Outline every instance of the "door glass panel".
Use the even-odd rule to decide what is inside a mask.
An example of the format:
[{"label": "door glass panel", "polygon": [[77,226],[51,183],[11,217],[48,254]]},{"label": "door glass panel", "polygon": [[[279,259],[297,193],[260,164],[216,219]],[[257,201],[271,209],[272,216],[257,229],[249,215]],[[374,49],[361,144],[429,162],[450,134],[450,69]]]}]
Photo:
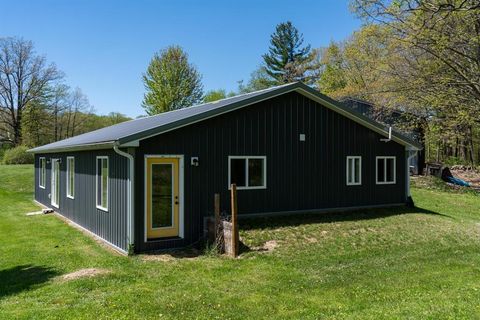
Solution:
[{"label": "door glass panel", "polygon": [[173,226],[172,206],[173,200],[173,187],[172,183],[173,179],[172,168],[172,164],[152,164],[152,193],[151,197],[152,205],[151,204],[152,211],[151,215],[152,219],[152,228],[168,227]]}]

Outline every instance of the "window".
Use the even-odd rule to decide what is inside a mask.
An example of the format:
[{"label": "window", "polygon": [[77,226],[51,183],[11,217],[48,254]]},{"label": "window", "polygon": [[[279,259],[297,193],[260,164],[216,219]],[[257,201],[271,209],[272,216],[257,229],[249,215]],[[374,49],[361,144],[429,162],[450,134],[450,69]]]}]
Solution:
[{"label": "window", "polygon": [[108,212],[108,192],[109,182],[108,184],[109,176],[108,157],[103,156],[101,157],[97,157],[96,170],[97,175],[96,188],[96,202],[97,208],[101,209]]},{"label": "window", "polygon": [[376,184],[396,184],[396,158],[391,156],[376,157]]},{"label": "window", "polygon": [[266,156],[230,156],[228,159],[229,163],[228,164],[229,172],[228,189],[233,182],[237,185],[237,189],[266,189]]},{"label": "window", "polygon": [[361,185],[361,157],[359,156],[347,156],[346,169],[346,173],[347,177],[346,182],[347,185]]},{"label": "window", "polygon": [[67,197],[73,199],[74,199],[75,183],[74,185],[75,173],[75,161],[74,157],[67,157],[67,175],[66,180],[67,178],[66,185]]},{"label": "window", "polygon": [[39,160],[39,187],[45,189],[46,179],[46,160],[44,157],[40,157]]}]

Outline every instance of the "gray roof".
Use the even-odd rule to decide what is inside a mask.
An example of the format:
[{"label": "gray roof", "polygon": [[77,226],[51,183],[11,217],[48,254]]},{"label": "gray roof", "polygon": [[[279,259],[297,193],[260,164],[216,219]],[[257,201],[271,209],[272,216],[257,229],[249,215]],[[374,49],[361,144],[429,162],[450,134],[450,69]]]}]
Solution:
[{"label": "gray roof", "polygon": [[[237,109],[290,91],[297,91],[311,97],[345,115],[367,126],[384,135],[388,135],[387,129],[380,124],[344,106],[338,102],[323,95],[317,91],[300,82],[296,82],[261,90],[191,107],[133,120],[107,127],[66,139],[31,149],[30,152],[36,153],[61,151],[74,149],[105,148],[111,147],[115,144],[121,146],[127,143],[167,131],[217,115]],[[394,135],[400,143],[411,146],[417,149],[422,148],[416,142],[395,132]]]}]

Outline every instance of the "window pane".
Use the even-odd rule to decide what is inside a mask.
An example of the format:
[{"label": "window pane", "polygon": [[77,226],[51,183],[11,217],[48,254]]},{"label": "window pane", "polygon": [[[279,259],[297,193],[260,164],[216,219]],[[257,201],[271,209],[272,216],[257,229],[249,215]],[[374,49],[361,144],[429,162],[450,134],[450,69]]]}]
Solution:
[{"label": "window pane", "polygon": [[387,170],[387,174],[386,181],[389,182],[393,182],[394,180],[394,159],[388,158],[390,159],[386,159]]},{"label": "window pane", "polygon": [[46,171],[46,158],[45,160],[44,158],[40,160],[40,186],[45,187]]},{"label": "window pane", "polygon": [[97,159],[97,205],[100,206],[101,206],[102,202],[101,200],[102,196],[102,190],[101,177],[101,173],[102,159]]},{"label": "window pane", "polygon": [[349,158],[347,164],[348,168],[347,169],[348,171],[347,175],[348,183],[352,183],[353,175],[353,167],[352,163],[353,159],[351,158]]},{"label": "window pane", "polygon": [[355,171],[354,169],[355,174],[354,181],[356,183],[360,183],[360,174],[361,170],[360,165],[360,160],[361,159],[358,158],[354,159],[355,167]]},{"label": "window pane", "polygon": [[103,208],[107,208],[108,202],[107,204],[108,198],[108,160],[106,159],[102,159],[102,200],[101,205]]},{"label": "window pane", "polygon": [[151,205],[152,227],[155,228],[173,226],[172,211],[173,190],[172,185],[172,164],[152,164],[152,184],[151,189],[152,194],[151,198],[152,203]]},{"label": "window pane", "polygon": [[68,167],[69,171],[68,172],[68,195],[73,197],[74,195],[74,175],[75,171],[74,164],[74,159],[72,158],[70,158],[68,163]]},{"label": "window pane", "polygon": [[248,162],[248,171],[249,175],[248,179],[248,186],[254,187],[255,186],[264,186],[263,176],[263,172],[264,160],[262,159],[249,159]]},{"label": "window pane", "polygon": [[58,204],[58,201],[60,197],[60,189],[59,185],[60,179],[60,163],[57,159],[57,161],[55,161],[55,203]]},{"label": "window pane", "polygon": [[238,186],[246,186],[246,171],[245,173],[246,168],[245,164],[246,159],[231,159],[230,167],[231,171],[231,177],[230,175],[231,181],[229,181],[233,184],[234,183]]},{"label": "window pane", "polygon": [[379,182],[383,182],[385,181],[384,172],[384,164],[385,162],[383,158],[379,158],[378,160],[377,158],[377,181]]}]

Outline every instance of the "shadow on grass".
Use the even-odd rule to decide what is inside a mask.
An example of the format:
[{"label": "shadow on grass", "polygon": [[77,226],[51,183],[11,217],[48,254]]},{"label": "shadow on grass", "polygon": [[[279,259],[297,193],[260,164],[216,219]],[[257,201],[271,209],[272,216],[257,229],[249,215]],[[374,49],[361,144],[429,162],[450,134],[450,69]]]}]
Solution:
[{"label": "shadow on grass", "polygon": [[35,286],[46,282],[50,279],[58,275],[58,272],[51,268],[31,265],[20,265],[8,269],[0,270],[0,299],[13,294],[19,293],[23,291],[28,290]]},{"label": "shadow on grass", "polygon": [[399,215],[410,214],[421,214],[436,215],[448,217],[440,213],[425,209],[416,207],[401,206],[401,207],[382,208],[374,209],[361,209],[353,211],[337,212],[326,212],[284,215],[265,217],[256,217],[241,219],[239,223],[242,230],[249,230],[267,228],[269,229],[290,226],[298,226],[306,224],[319,223],[327,223],[347,221],[355,221],[376,219]]}]

